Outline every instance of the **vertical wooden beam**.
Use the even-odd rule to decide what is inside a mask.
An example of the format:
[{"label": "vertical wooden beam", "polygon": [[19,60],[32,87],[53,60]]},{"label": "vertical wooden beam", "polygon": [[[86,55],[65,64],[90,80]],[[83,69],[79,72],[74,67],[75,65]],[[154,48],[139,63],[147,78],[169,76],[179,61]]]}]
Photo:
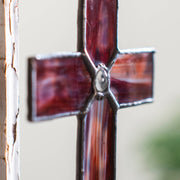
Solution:
[{"label": "vertical wooden beam", "polygon": [[18,90],[18,0],[0,0],[0,180],[19,180],[19,138],[18,136],[19,130],[18,115],[19,117]]}]

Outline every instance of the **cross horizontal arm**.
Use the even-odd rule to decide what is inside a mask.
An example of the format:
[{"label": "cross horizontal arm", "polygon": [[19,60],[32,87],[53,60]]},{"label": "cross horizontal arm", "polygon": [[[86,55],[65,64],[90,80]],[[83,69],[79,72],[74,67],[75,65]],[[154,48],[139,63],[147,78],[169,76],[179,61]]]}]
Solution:
[{"label": "cross horizontal arm", "polygon": [[96,65],[100,62],[101,62],[107,65],[108,63],[113,57],[117,50],[117,17],[118,1],[116,0],[80,0],[79,14],[79,18],[78,22],[79,26],[79,36],[78,41],[79,39],[78,46],[80,52],[84,51],[95,64]]},{"label": "cross horizontal arm", "polygon": [[135,52],[131,52],[127,53],[128,52],[118,54],[110,72],[111,78],[111,90],[116,98],[121,108],[122,107],[126,107],[141,104],[143,103],[152,102],[153,94],[153,56],[154,52],[152,51],[147,51],[142,52],[137,50]]},{"label": "cross horizontal arm", "polygon": [[31,109],[29,113],[29,119],[36,121],[48,119],[55,117],[78,114],[83,107],[83,106],[90,95],[92,90],[91,87],[91,78],[84,64],[83,56],[79,53],[74,53],[69,55],[56,55],[48,57],[37,57],[29,59],[29,89],[30,93],[29,98],[29,102]]}]

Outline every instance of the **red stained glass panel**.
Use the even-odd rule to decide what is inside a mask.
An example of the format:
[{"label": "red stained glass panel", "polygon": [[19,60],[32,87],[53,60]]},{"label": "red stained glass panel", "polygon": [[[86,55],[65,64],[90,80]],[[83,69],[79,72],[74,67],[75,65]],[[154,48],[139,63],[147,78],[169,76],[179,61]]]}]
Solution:
[{"label": "red stained glass panel", "polygon": [[59,115],[61,116],[73,114],[77,112],[84,106],[86,101],[91,93],[91,78],[83,62],[82,56],[68,56],[66,57],[57,57],[49,59],[40,59],[42,60],[34,59],[31,60],[32,67],[32,71],[35,72],[32,83],[35,87],[33,87],[34,91],[34,96],[32,93],[32,97],[34,97],[34,101],[36,109],[35,110],[35,116],[39,117],[48,116],[54,116]]},{"label": "red stained glass panel", "polygon": [[116,130],[115,126],[116,122],[115,115],[107,99],[106,98],[104,99],[99,101],[95,100],[90,109],[90,110],[87,115],[84,119],[84,126],[83,130],[84,142],[83,149],[84,147],[83,164],[83,180],[106,180],[115,179],[115,143],[116,139],[115,136]]},{"label": "red stained glass panel", "polygon": [[85,37],[85,47],[92,61],[96,64],[100,62],[106,64],[111,60],[117,48],[117,8],[118,4],[117,0],[95,0],[93,1],[89,0],[85,0],[87,7],[85,8],[86,12],[86,17],[84,21],[86,30]]},{"label": "red stained glass panel", "polygon": [[152,101],[153,93],[153,52],[148,53],[124,54],[119,54],[110,72],[111,78],[111,90],[115,96],[119,104],[122,106],[137,105],[139,101],[139,103],[141,103],[145,102]]}]

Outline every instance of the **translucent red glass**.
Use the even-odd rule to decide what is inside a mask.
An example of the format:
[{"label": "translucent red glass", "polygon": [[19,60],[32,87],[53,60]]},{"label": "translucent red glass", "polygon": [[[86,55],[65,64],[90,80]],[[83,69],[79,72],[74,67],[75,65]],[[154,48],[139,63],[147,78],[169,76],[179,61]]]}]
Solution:
[{"label": "translucent red glass", "polygon": [[86,100],[87,100],[91,93],[91,78],[84,64],[81,56],[77,57],[63,57],[37,60],[37,59],[32,60],[33,67],[32,71],[35,71],[36,73],[34,80],[35,90],[36,94],[35,99],[36,109],[36,113],[37,117],[46,116],[57,115],[70,115],[69,113],[77,112],[81,110],[85,104]]},{"label": "translucent red glass", "polygon": [[85,0],[86,7],[86,11],[85,15],[86,17],[84,21],[85,25],[85,47],[89,56],[90,56],[91,60],[96,64],[100,62],[106,64],[112,59],[115,52],[116,52],[117,46],[117,9],[118,5],[117,0],[89,0]]},{"label": "translucent red glass", "polygon": [[87,115],[84,119],[83,135],[84,139],[83,152],[83,161],[82,166],[83,172],[83,176],[82,176],[84,180],[108,180],[112,179],[113,180],[115,177],[115,143],[116,137],[115,139],[116,130],[115,125],[116,123],[115,114],[112,109],[107,99],[106,98],[104,99],[99,101],[95,100],[90,109],[90,110]]},{"label": "translucent red glass", "polygon": [[140,102],[140,104],[146,101],[151,101],[151,100],[153,96],[153,52],[149,53],[119,54],[110,72],[111,80],[111,90],[115,96],[119,104],[123,106],[136,105]]}]

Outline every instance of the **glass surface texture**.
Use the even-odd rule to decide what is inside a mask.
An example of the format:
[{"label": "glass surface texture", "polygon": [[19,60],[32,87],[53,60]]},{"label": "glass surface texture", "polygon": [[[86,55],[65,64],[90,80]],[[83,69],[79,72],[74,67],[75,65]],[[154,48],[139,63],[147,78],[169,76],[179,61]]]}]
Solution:
[{"label": "glass surface texture", "polygon": [[153,53],[148,53],[143,53],[121,54],[118,55],[116,60],[110,72],[111,82],[111,90],[116,98],[118,102],[121,106],[124,106],[137,105],[139,101],[139,104],[143,103],[143,101],[152,101],[153,93],[153,89],[152,91],[153,85]]},{"label": "glass surface texture", "polygon": [[86,6],[87,4],[86,11],[86,15],[85,13],[86,18],[84,23],[85,23],[86,30],[85,37],[85,43],[86,50],[91,59],[96,65],[101,62],[107,65],[108,62],[112,59],[115,52],[116,52],[117,46],[117,0],[109,1],[111,0],[85,0]]},{"label": "glass surface texture", "polygon": [[107,180],[114,179],[115,175],[115,158],[114,160],[115,154],[115,133],[116,135],[115,127],[116,121],[115,114],[112,109],[106,97],[102,100],[98,100],[100,101],[95,100],[92,105],[87,115],[84,119],[84,127],[83,136],[85,137],[84,142],[83,149],[84,147],[83,164],[83,179],[88,180]]},{"label": "glass surface texture", "polygon": [[36,111],[38,117],[45,116],[49,116],[58,114],[69,113],[80,111],[83,107],[87,99],[91,93],[91,78],[83,62],[82,57],[64,57],[60,58],[46,59],[41,60],[33,59],[33,69],[36,73],[35,83],[36,85]]}]

